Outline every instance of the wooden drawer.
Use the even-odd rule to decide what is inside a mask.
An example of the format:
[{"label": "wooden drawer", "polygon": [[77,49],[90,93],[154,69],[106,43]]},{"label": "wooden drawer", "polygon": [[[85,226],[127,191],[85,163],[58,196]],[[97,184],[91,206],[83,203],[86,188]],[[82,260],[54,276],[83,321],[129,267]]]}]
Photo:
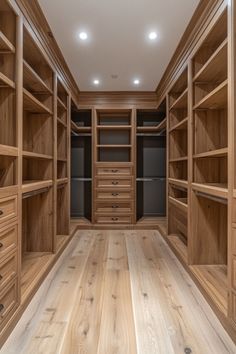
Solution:
[{"label": "wooden drawer", "polygon": [[4,288],[17,274],[17,253],[15,252],[3,262],[0,265],[0,293]]},{"label": "wooden drawer", "polygon": [[1,199],[0,200],[0,224],[4,223],[8,221],[17,216],[17,195]]},{"label": "wooden drawer", "polygon": [[95,217],[95,222],[99,224],[131,224],[132,220],[132,216],[130,215],[102,215],[96,214]]},{"label": "wooden drawer", "polygon": [[108,200],[112,199],[113,200],[128,199],[128,200],[132,199],[133,195],[133,193],[130,189],[130,191],[114,191],[116,190],[111,191],[97,190],[96,192],[96,196],[97,200]]},{"label": "wooden drawer", "polygon": [[119,202],[104,202],[96,203],[95,208],[95,212],[98,213],[132,213],[133,211],[133,202],[121,202],[117,201]]},{"label": "wooden drawer", "polygon": [[131,176],[132,174],[132,167],[130,166],[115,166],[115,165],[111,167],[97,167],[96,170],[96,175],[99,176]]},{"label": "wooden drawer", "polygon": [[16,224],[3,228],[5,229],[0,230],[0,260],[1,260],[5,257],[12,251],[16,249],[18,244],[18,227]]},{"label": "wooden drawer", "polygon": [[13,282],[0,293],[0,326],[8,319],[8,315],[10,315],[12,310],[17,307],[18,301],[17,281],[17,277]]},{"label": "wooden drawer", "polygon": [[96,187],[99,188],[120,188],[118,187],[127,188],[131,188],[132,186],[132,179],[130,178],[116,178],[118,179],[112,178],[97,178],[96,181]]}]

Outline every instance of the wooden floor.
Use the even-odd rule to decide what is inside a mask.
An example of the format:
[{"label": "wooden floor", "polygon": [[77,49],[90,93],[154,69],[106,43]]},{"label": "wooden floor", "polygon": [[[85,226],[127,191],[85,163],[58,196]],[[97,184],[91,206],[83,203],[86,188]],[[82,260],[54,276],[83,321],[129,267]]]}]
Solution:
[{"label": "wooden floor", "polygon": [[213,354],[236,353],[236,348],[212,311],[182,266],[156,231],[87,231],[78,231],[67,249],[38,292],[2,350],[2,354],[38,353],[51,354],[61,353],[70,354],[80,353],[93,354],[159,354],[186,353]]}]

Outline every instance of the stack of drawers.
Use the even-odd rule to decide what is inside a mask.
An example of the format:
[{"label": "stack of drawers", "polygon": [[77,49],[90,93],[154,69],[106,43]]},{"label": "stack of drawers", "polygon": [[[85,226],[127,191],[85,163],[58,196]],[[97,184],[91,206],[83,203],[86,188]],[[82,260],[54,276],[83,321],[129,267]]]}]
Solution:
[{"label": "stack of drawers", "polygon": [[134,180],[132,163],[120,164],[113,163],[108,165],[98,164],[95,169],[95,193],[94,214],[95,223],[102,224],[129,224],[133,223],[134,211]]},{"label": "stack of drawers", "polygon": [[17,218],[18,210],[17,195],[0,198],[0,332],[5,325],[12,313],[18,305],[19,300],[18,279],[17,275],[18,271],[18,229]]}]

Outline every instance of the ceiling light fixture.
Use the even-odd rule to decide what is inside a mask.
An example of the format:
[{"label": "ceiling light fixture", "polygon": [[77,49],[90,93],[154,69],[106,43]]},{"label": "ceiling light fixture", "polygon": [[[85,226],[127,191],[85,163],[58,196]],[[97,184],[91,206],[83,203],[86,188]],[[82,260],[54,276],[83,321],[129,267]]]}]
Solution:
[{"label": "ceiling light fixture", "polygon": [[80,39],[84,41],[85,40],[89,37],[88,36],[86,32],[81,32],[79,35]]},{"label": "ceiling light fixture", "polygon": [[135,79],[134,82],[135,85],[139,85],[140,84],[140,80],[139,79]]},{"label": "ceiling light fixture", "polygon": [[96,79],[93,81],[94,85],[99,85],[100,81],[97,79]]},{"label": "ceiling light fixture", "polygon": [[155,40],[157,37],[157,33],[155,32],[150,32],[149,35],[149,39],[151,40]]}]

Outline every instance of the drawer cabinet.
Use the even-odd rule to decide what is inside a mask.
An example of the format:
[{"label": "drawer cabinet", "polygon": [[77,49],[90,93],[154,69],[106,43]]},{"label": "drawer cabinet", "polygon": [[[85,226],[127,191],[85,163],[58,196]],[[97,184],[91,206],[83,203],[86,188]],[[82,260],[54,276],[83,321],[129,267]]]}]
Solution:
[{"label": "drawer cabinet", "polygon": [[115,165],[111,167],[97,167],[96,170],[96,175],[99,176],[131,176],[132,174],[132,167],[130,166],[115,166]]},{"label": "drawer cabinet", "polygon": [[132,186],[132,179],[130,178],[97,178],[96,181],[96,187],[99,188],[120,188],[118,187],[127,188],[131,188]]},{"label": "drawer cabinet", "polygon": [[112,199],[114,200],[125,199],[129,200],[131,199],[133,194],[132,191],[111,191],[97,190],[96,192],[96,196],[97,200],[108,200]]},{"label": "drawer cabinet", "polygon": [[2,224],[9,221],[15,217],[17,217],[17,196],[13,196],[9,197],[0,199],[0,228]]},{"label": "drawer cabinet", "polygon": [[3,262],[0,265],[0,293],[4,288],[17,274],[17,253],[15,252]]},{"label": "drawer cabinet", "polygon": [[132,219],[131,215],[102,215],[96,214],[95,217],[97,223],[100,224],[130,224],[132,220]]},{"label": "drawer cabinet", "polygon": [[98,213],[132,213],[133,209],[133,203],[131,202],[121,202],[117,201],[119,202],[100,202],[96,203],[95,208],[95,212]]},{"label": "drawer cabinet", "polygon": [[8,315],[10,315],[13,310],[17,307],[18,301],[17,282],[17,278],[7,286],[0,294],[0,329],[4,324],[4,322],[8,319]]},{"label": "drawer cabinet", "polygon": [[12,225],[0,230],[0,260],[1,260],[5,257],[12,251],[16,249],[18,244],[18,228],[16,224],[14,225]]}]

